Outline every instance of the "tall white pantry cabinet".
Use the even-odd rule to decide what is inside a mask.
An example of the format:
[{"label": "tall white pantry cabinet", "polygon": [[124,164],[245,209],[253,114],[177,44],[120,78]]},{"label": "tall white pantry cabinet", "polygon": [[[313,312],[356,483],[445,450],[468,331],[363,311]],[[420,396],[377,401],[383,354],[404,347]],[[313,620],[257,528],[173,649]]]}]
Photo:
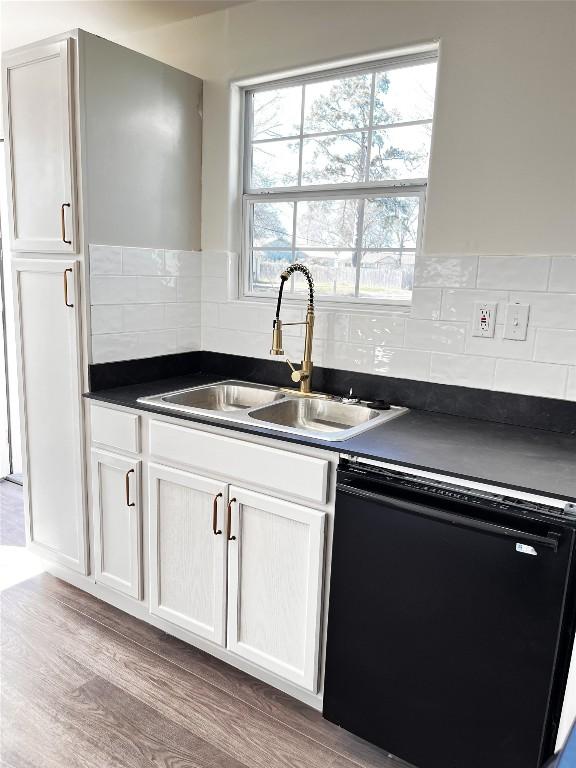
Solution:
[{"label": "tall white pantry cabinet", "polygon": [[[10,221],[3,222],[11,254],[14,286],[25,487],[27,535],[31,548],[49,560],[85,575],[91,573],[87,497],[86,432],[82,394],[88,387],[88,365],[90,361],[89,243],[195,250],[200,247],[200,201],[202,80],[81,30],[74,31],[6,53],[2,60],[4,129]],[[127,593],[138,594],[140,586],[122,573]],[[101,529],[105,519],[91,524]]]}]

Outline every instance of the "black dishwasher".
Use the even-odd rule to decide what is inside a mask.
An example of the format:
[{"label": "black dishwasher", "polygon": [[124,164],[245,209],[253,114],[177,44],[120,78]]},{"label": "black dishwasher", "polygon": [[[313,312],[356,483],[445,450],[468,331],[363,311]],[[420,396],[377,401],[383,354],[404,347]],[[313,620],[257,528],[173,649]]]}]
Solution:
[{"label": "black dishwasher", "polygon": [[553,753],[574,636],[575,603],[574,572],[575,519],[571,508],[525,501],[503,492],[478,490],[353,461],[342,461],[339,467],[331,576],[324,700],[324,717],[420,768],[538,768]]}]

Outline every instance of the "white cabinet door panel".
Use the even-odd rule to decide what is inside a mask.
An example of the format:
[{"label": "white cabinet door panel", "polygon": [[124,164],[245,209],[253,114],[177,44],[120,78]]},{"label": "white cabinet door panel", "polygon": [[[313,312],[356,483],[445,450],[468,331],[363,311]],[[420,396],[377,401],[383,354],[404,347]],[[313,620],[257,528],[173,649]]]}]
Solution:
[{"label": "white cabinet door panel", "polygon": [[229,548],[228,593],[228,648],[237,654],[313,692],[317,690],[323,566],[325,513],[232,486],[229,490],[232,513]]},{"label": "white cabinet door panel", "polygon": [[3,63],[3,82],[5,90],[5,112],[7,167],[10,192],[9,205],[12,251],[76,253],[76,209],[74,187],[72,48],[72,39],[38,46],[6,56]]},{"label": "white cabinet door panel", "polygon": [[[226,551],[226,539],[223,533],[223,520],[227,496],[227,486],[221,482],[154,464],[149,465],[150,533],[150,609],[153,614],[160,616],[181,627],[221,645],[225,643]],[[215,528],[213,524],[215,503],[216,507]]]},{"label": "white cabinet door panel", "polygon": [[77,260],[72,262],[38,259],[19,259],[13,261],[19,369],[20,399],[27,516],[28,540],[42,555],[83,573],[87,572],[86,505],[82,406],[82,388],[79,307],[79,268]]},{"label": "white cabinet door panel", "polygon": [[94,523],[94,560],[96,581],[138,599],[142,597],[141,514],[140,487],[140,462],[102,451],[92,450],[92,504]]}]

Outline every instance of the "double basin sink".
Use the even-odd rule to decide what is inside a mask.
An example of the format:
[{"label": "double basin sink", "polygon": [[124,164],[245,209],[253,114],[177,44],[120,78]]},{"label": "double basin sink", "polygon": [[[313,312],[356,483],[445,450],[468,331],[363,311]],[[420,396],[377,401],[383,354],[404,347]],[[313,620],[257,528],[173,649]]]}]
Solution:
[{"label": "double basin sink", "polygon": [[361,403],[347,403],[329,396],[301,395],[274,387],[232,380],[141,398],[139,402],[176,413],[201,415],[226,421],[246,424],[328,441],[340,441],[377,426],[405,413],[408,409],[392,406],[385,410],[376,409]]}]

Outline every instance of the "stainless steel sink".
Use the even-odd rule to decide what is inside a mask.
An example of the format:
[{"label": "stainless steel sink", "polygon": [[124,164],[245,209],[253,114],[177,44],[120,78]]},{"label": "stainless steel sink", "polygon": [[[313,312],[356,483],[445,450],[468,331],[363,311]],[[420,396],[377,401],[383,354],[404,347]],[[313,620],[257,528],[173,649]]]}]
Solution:
[{"label": "stainless steel sink", "polygon": [[187,408],[221,412],[245,410],[266,405],[282,398],[282,394],[276,389],[236,382],[226,382],[218,384],[185,390],[161,396],[161,402]]},{"label": "stainless steel sink", "polygon": [[303,434],[308,434],[317,438],[329,440],[341,440],[389,420],[401,414],[407,409],[399,408],[391,408],[385,411],[376,410],[361,404],[349,404],[330,399],[321,399],[305,397],[287,399],[251,412],[250,416],[255,420],[267,423],[283,430]]},{"label": "stainless steel sink", "polygon": [[408,409],[395,407],[382,411],[372,409],[362,404],[343,403],[331,397],[298,395],[278,388],[232,380],[141,398],[140,402],[177,413],[195,413],[225,421],[257,426],[290,433],[313,437],[320,440],[340,441],[390,420],[404,413]]}]

